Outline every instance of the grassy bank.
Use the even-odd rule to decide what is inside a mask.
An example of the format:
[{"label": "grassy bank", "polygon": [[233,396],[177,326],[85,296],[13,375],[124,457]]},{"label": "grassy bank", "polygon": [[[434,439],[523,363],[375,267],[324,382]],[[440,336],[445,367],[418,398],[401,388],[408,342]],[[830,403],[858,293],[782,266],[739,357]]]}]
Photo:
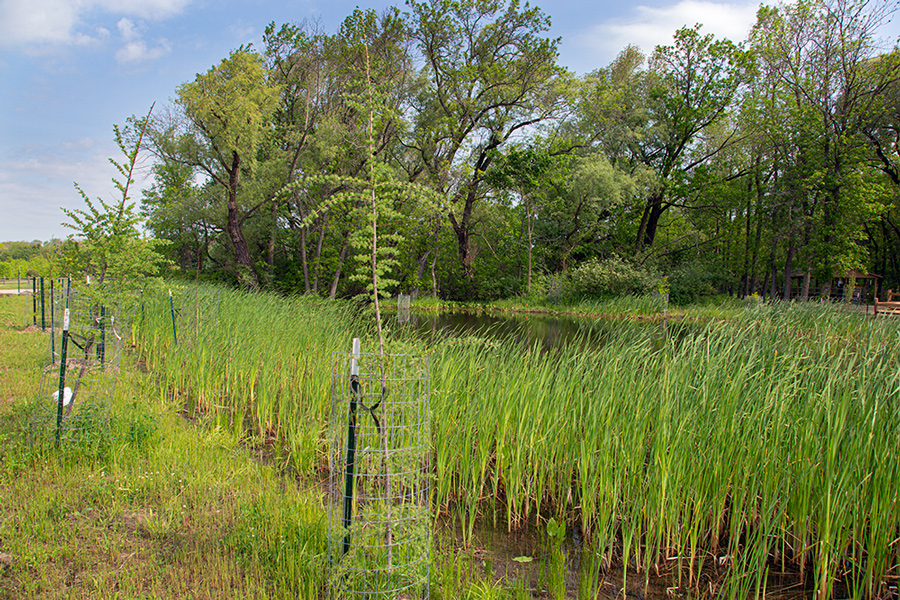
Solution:
[{"label": "grassy bank", "polygon": [[325,525],[320,496],[278,476],[273,468],[258,463],[236,437],[210,423],[189,423],[173,405],[156,377],[137,367],[133,357],[126,357],[120,373],[109,421],[90,433],[99,442],[88,446],[58,448],[35,437],[30,423],[48,342],[47,334],[20,328],[25,299],[5,298],[0,301],[0,476],[0,598],[317,598],[323,582],[321,558]]},{"label": "grassy bank", "polygon": [[[187,392],[189,380],[161,370],[163,366],[171,369],[185,358],[166,345],[171,356],[146,363],[133,348],[122,360],[108,421],[84,435],[93,443],[56,447],[51,434],[33,427],[34,410],[42,410],[41,377],[48,354],[49,334],[30,326],[31,298],[0,298],[0,507],[0,599],[222,599],[324,599],[327,514],[323,502],[322,478],[312,465],[302,472],[294,469],[290,446],[275,444],[278,423],[260,433],[250,411],[244,415],[250,432],[234,427],[232,410],[185,405],[201,396]],[[432,553],[432,598],[527,598],[548,588],[550,577],[538,574],[535,579],[485,568],[482,547],[461,548],[452,533],[446,533]],[[353,319],[344,307],[333,317]],[[177,321],[183,326],[190,315],[183,309]],[[559,553],[553,557],[558,572],[563,572]],[[170,387],[174,380],[184,386],[180,393]],[[170,312],[166,333],[172,336]],[[187,348],[190,336],[178,340]],[[223,311],[221,323],[229,322]]]}]

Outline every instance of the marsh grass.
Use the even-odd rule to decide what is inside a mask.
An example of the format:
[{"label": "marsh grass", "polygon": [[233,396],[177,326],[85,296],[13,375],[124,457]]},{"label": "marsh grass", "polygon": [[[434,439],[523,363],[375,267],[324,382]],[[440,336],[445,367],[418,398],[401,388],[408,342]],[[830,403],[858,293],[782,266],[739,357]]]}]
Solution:
[{"label": "marsh grass", "polygon": [[[318,476],[291,471],[288,475],[269,460],[260,460],[246,432],[235,435],[230,422],[219,418],[221,411],[186,415],[183,409],[184,394],[173,394],[168,385],[177,376],[151,370],[133,354],[125,354],[102,434],[104,445],[63,444],[59,450],[51,439],[34,437],[30,425],[40,387],[40,374],[47,357],[48,335],[20,325],[26,299],[0,299],[0,551],[0,599],[114,598],[125,599],[202,599],[223,598],[312,599],[325,597],[326,510]],[[454,567],[456,557],[472,558],[475,550],[433,553],[433,563],[432,598],[531,598],[520,583],[494,580]],[[204,299],[210,310],[201,323],[215,323],[216,289]],[[313,434],[305,434],[313,454],[320,449]],[[161,358],[152,358],[149,366],[165,364]],[[255,432],[256,424],[249,419],[245,423]]]},{"label": "marsh grass", "polygon": [[[427,349],[431,354],[435,513],[459,521],[470,539],[479,519],[510,529],[550,519],[580,525],[589,548],[606,564],[621,564],[626,578],[647,583],[658,572],[668,573],[679,590],[741,597],[765,595],[769,571],[792,572],[813,596],[831,598],[837,581],[854,597],[872,597],[882,585],[898,577],[900,522],[895,487],[900,478],[896,440],[900,438],[900,337],[894,322],[815,305],[767,305],[728,301],[683,311],[684,319],[666,321],[663,326],[625,321],[602,345],[587,351],[581,344],[548,351],[508,341],[444,340]],[[348,347],[355,316],[348,307],[303,299],[287,300],[221,291],[215,328],[209,311],[197,311],[195,332],[174,347],[162,322],[140,331],[140,343],[149,363],[167,377],[167,386],[187,391],[213,422],[239,436],[249,431],[278,440],[294,468],[307,473],[322,464],[324,419],[328,395],[327,352]],[[650,310],[637,300],[597,305],[593,312]]]},{"label": "marsh grass", "polygon": [[441,511],[465,514],[470,532],[477,517],[505,508],[503,523],[513,529],[536,515],[578,520],[594,549],[617,553],[626,567],[644,578],[674,559],[678,584],[697,590],[702,570],[716,560],[733,565],[726,587],[739,595],[763,593],[766,569],[773,557],[798,570],[819,597],[830,597],[834,581],[841,578],[855,596],[869,596],[884,579],[896,577],[897,549],[889,538],[900,526],[893,487],[900,461],[892,450],[900,430],[897,328],[856,315],[812,306],[758,307],[695,329],[667,333],[661,344],[654,330],[624,329],[593,353],[564,349],[545,354],[516,345],[436,347],[434,351],[434,429],[437,501]]},{"label": "marsh grass", "polygon": [[285,299],[218,288],[186,287],[176,290],[178,344],[174,340],[167,295],[158,293],[145,298],[142,324],[136,329],[136,342],[148,366],[166,377],[166,386],[183,395],[186,410],[201,413],[239,436],[251,435],[258,441],[271,441],[277,445],[275,455],[300,471],[307,472],[324,460],[328,393],[331,379],[330,356],[335,349],[349,347],[351,336],[364,337],[369,332],[355,316],[357,309],[351,305],[331,303],[308,297]]}]

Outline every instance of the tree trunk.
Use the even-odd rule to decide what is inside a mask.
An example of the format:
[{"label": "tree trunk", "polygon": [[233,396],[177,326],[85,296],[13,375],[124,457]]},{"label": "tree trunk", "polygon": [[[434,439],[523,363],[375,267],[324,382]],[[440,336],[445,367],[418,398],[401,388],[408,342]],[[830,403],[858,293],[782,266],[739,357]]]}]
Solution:
[{"label": "tree trunk", "polygon": [[[450,212],[448,216],[456,234],[459,255],[465,275],[470,280],[474,280],[474,263],[477,253],[471,242],[472,217],[476,200],[478,195],[479,178],[469,183],[465,193],[465,200],[461,217],[458,222],[454,213]],[[487,148],[483,149],[476,165],[476,172],[485,172],[491,161]],[[490,148],[497,147],[498,143],[489,146]]]},{"label": "tree trunk", "polygon": [[234,246],[236,259],[239,266],[244,268],[238,275],[241,283],[254,290],[259,288],[258,278],[254,268],[247,243],[242,231],[240,214],[237,205],[237,198],[240,175],[241,159],[237,152],[233,152],[231,168],[229,170],[229,179],[227,209],[227,232]]},{"label": "tree trunk", "polygon": [[436,281],[435,269],[437,257],[437,252],[435,252],[432,258],[430,270],[431,271],[432,287],[432,296],[437,299],[438,296],[438,287]]},{"label": "tree trunk", "polygon": [[[760,216],[763,212],[758,209],[757,212],[757,221],[754,246],[752,250],[751,265],[751,293],[755,293],[758,282],[758,277],[757,270],[759,262],[759,255],[761,246],[762,234],[762,226],[763,220]],[[762,198],[760,197],[760,205],[761,207]],[[762,195],[760,191],[760,196]]]},{"label": "tree trunk", "polygon": [[[307,228],[303,222],[306,217],[306,212],[297,191],[294,189],[292,193],[294,202],[300,217],[300,227],[297,228],[292,218],[290,222],[292,227],[298,229],[300,237],[300,255],[304,281],[304,290],[307,294],[311,291],[307,243]],[[292,164],[292,173],[294,168]]]},{"label": "tree trunk", "polygon": [[655,240],[655,236],[657,232],[659,221],[667,206],[664,202],[665,190],[661,189],[652,193],[648,200],[643,213],[636,241],[636,250],[639,251],[652,247]]},{"label": "tree trunk", "polygon": [[777,298],[777,268],[773,260],[771,267],[770,297],[773,302]]},{"label": "tree trunk", "polygon": [[274,253],[276,242],[278,228],[277,225],[277,203],[273,200],[271,213],[272,221],[267,250],[267,257],[266,257],[268,276],[268,281],[267,285],[271,286],[274,281]]},{"label": "tree trunk", "polygon": [[341,272],[343,264],[346,258],[347,251],[349,244],[350,232],[347,232],[345,236],[339,256],[337,266],[328,297],[330,299],[334,299],[336,294],[336,290],[341,276]]},{"label": "tree trunk", "polygon": [[424,275],[425,269],[429,255],[432,253],[430,249],[425,251],[425,252],[417,262],[418,266],[417,268],[416,281],[415,285],[413,289],[413,296],[416,297],[419,291],[419,285]]},{"label": "tree trunk", "polygon": [[526,289],[529,296],[531,293],[532,277],[533,229],[533,221],[530,203],[526,202],[526,208],[528,212],[527,219],[527,232],[528,236],[527,243],[527,285]]},{"label": "tree trunk", "polygon": [[320,271],[322,247],[325,234],[327,229],[328,217],[327,212],[324,217],[320,228],[316,246],[316,250],[314,256],[314,269],[313,286],[312,290],[314,294],[318,294],[318,284]]},{"label": "tree trunk", "polygon": [[307,232],[305,227],[301,227],[300,232],[300,245],[301,263],[304,280],[304,289],[307,294],[311,291],[308,258],[306,245],[307,243]]},{"label": "tree trunk", "polygon": [[791,301],[791,288],[792,280],[791,276],[792,272],[792,263],[793,255],[795,250],[793,245],[789,245],[785,263],[783,299],[786,301]]},{"label": "tree trunk", "polygon": [[466,277],[470,279],[474,277],[474,271],[473,266],[475,254],[471,245],[471,237],[468,228],[468,220],[464,212],[462,221],[458,222],[454,215],[450,213],[449,218],[456,234],[458,253]]}]

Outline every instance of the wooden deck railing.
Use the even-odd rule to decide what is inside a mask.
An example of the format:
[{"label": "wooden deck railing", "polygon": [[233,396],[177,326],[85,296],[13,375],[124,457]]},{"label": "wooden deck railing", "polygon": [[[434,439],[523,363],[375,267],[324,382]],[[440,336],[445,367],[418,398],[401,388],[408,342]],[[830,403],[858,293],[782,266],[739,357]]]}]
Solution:
[{"label": "wooden deck railing", "polygon": [[900,292],[895,292],[892,290],[887,290],[887,299],[884,301],[880,301],[878,297],[875,298],[874,304],[875,314],[894,315],[900,316]]}]

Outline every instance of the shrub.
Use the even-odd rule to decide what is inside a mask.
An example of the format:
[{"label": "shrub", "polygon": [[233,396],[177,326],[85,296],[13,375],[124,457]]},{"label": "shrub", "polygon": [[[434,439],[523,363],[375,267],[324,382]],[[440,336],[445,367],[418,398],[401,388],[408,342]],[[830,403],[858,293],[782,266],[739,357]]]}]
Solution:
[{"label": "shrub", "polygon": [[625,261],[618,257],[613,257],[602,261],[595,259],[588,260],[570,272],[563,287],[565,295],[573,299],[598,299],[630,295],[642,295],[650,293],[656,289],[659,278],[656,274],[632,263]]},{"label": "shrub", "polygon": [[701,263],[694,263],[681,266],[669,276],[670,294],[670,300],[673,304],[680,305],[696,303],[705,297],[726,293],[733,279],[728,273]]}]

